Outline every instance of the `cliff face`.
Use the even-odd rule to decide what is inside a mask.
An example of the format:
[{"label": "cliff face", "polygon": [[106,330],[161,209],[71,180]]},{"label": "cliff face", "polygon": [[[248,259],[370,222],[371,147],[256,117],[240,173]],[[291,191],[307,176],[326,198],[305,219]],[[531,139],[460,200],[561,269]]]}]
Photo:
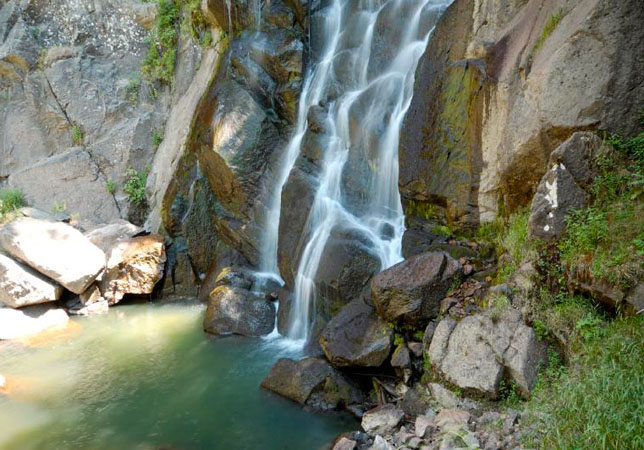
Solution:
[{"label": "cliff face", "polygon": [[400,188],[408,215],[425,219],[437,211],[451,221],[475,224],[491,220],[500,212],[507,212],[530,202],[538,183],[545,171],[550,153],[575,131],[603,129],[628,134],[635,131],[639,109],[644,102],[644,58],[639,50],[644,34],[639,24],[644,18],[644,12],[639,1],[614,2],[602,0],[567,1],[556,0],[474,1],[457,0],[446,13],[436,29],[418,70],[414,97],[401,134],[400,157]]},{"label": "cliff face", "polygon": [[0,8],[0,125],[0,181],[22,190],[30,204],[48,211],[55,208],[79,214],[82,220],[101,222],[135,215],[121,187],[127,182],[127,169],[143,170],[151,160],[155,150],[153,135],[162,133],[169,106],[186,90],[200,57],[199,48],[182,38],[177,60],[178,69],[173,93],[168,87],[150,90],[141,79],[141,67],[149,45],[144,41],[155,21],[156,5],[132,0],[17,1],[10,0]]}]

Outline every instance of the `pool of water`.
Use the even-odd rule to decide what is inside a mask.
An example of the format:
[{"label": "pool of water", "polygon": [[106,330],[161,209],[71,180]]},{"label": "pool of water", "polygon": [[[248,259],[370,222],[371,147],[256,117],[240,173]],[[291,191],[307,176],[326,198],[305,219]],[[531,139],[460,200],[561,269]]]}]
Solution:
[{"label": "pool of water", "polygon": [[336,434],[356,428],[356,424],[350,416],[338,413],[325,414],[304,410],[301,406],[260,389],[259,384],[277,358],[299,356],[276,341],[238,337],[208,338],[201,330],[204,306],[193,304],[141,304],[114,307],[107,315],[76,319],[66,329],[20,342],[0,342],[0,371],[8,380],[7,391],[0,395],[0,449],[22,450],[37,449],[309,449],[326,448]]}]

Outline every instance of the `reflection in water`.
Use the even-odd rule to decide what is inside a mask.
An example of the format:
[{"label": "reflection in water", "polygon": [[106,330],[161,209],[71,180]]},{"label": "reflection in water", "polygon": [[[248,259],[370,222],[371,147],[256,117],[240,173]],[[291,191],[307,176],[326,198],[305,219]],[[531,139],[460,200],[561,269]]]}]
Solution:
[{"label": "reflection in water", "polygon": [[79,319],[77,332],[52,337],[47,344],[41,341],[33,347],[28,341],[20,343],[0,342],[0,372],[7,377],[7,393],[0,395],[0,449],[150,449],[160,447],[182,449],[314,449],[324,447],[336,434],[356,427],[352,419],[342,414],[317,414],[303,411],[300,406],[261,390],[258,385],[277,357],[297,357],[293,349],[280,347],[280,340],[240,338],[236,337],[208,339],[201,330],[203,307],[199,305],[148,305],[121,305],[103,316]]}]

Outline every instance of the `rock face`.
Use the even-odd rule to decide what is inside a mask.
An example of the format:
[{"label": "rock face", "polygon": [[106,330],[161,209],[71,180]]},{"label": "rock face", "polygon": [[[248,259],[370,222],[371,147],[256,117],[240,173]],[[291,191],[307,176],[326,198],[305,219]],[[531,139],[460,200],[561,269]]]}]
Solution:
[{"label": "rock face", "polygon": [[505,374],[515,382],[523,395],[528,396],[536,381],[539,368],[545,361],[545,348],[537,339],[534,330],[524,324],[519,313],[514,310],[509,310],[500,318],[494,318],[485,313],[466,317],[457,323],[452,318],[446,318],[439,323],[434,334],[428,355],[434,369],[452,383],[463,389],[470,389],[494,398],[498,395],[499,385]]},{"label": "rock face", "polygon": [[[107,0],[99,3],[61,0],[48,2],[7,0],[0,7],[0,63],[0,87],[6,95],[0,101],[0,132],[4,143],[0,151],[0,178],[10,186],[21,188],[30,204],[46,211],[65,207],[85,220],[101,223],[128,216],[132,209],[123,187],[128,180],[127,169],[131,167],[142,170],[155,153],[154,132],[161,134],[170,104],[183,93],[200,58],[199,46],[182,41],[174,92],[167,87],[155,87],[156,96],[149,94],[151,87],[139,75],[148,47],[145,39],[156,17],[156,4],[130,0]],[[105,189],[108,182],[115,186],[113,193]]]},{"label": "rock face", "polygon": [[46,305],[36,305],[18,309],[4,308],[0,307],[0,340],[7,339],[15,339],[34,334],[39,333],[48,329],[65,325],[69,319],[64,310]]},{"label": "rock face", "polygon": [[64,223],[23,217],[15,219],[0,229],[0,244],[5,251],[43,274],[56,281],[72,292],[78,294],[84,292],[87,288],[105,268],[105,256],[103,252],[86,238],[76,229]]},{"label": "rock face", "polygon": [[288,359],[282,359],[278,360],[262,383],[262,387],[304,405],[310,405],[322,409],[334,409],[356,405],[362,401],[362,394],[323,358],[308,358],[300,361],[295,361]]},{"label": "rock face", "polygon": [[319,342],[326,356],[333,365],[338,367],[351,366],[359,366],[378,367],[386,360],[390,353],[393,336],[393,330],[381,319],[375,313],[372,307],[368,306],[361,300],[354,300],[342,309],[326,326],[320,335]]},{"label": "rock face", "polygon": [[[644,101],[644,61],[635,55],[644,37],[644,30],[636,25],[644,20],[644,12],[639,1],[584,0],[572,3],[564,0],[471,1],[456,0],[444,15],[434,32],[416,74],[415,92],[402,130],[400,142],[400,188],[407,214],[423,219],[435,211],[457,221],[475,223],[492,220],[502,206],[507,211],[529,203],[542,177],[548,171],[549,154],[576,131],[604,129],[630,134],[637,131],[637,113]],[[543,31],[546,23],[560,10],[562,17],[549,35]]]},{"label": "rock face", "polygon": [[437,316],[440,309],[440,304],[456,276],[461,270],[459,263],[444,252],[429,252],[411,258],[375,275],[371,282],[371,296],[378,314],[388,321],[393,321],[403,324],[422,324]]},{"label": "rock face", "polygon": [[270,333],[275,325],[275,306],[267,300],[256,296],[246,289],[232,286],[219,286],[212,290],[203,326],[206,332],[219,335],[238,334],[249,336],[258,336]]},{"label": "rock face", "polygon": [[151,234],[146,236],[135,237],[116,241],[107,252],[107,262],[106,269],[99,282],[99,287],[101,292],[110,305],[118,303],[125,294],[151,294],[155,286],[163,276],[166,259],[165,249],[163,238],[157,234]]},{"label": "rock face", "polygon": [[62,291],[61,287],[26,266],[20,264],[5,256],[0,253],[0,303],[13,308],[59,300]]},{"label": "rock face", "polygon": [[537,190],[532,203],[529,223],[531,235],[543,239],[558,238],[563,232],[565,228],[565,218],[569,213],[586,205],[590,197],[588,190],[594,178],[597,174],[597,159],[600,154],[610,151],[602,145],[602,140],[597,136],[588,132],[579,132],[574,134],[551,154],[549,162],[549,169],[539,183]]}]

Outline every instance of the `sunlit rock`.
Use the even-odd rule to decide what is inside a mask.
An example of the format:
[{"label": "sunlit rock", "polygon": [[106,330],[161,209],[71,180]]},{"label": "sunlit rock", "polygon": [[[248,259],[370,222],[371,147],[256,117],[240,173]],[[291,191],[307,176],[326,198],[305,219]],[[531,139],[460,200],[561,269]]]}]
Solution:
[{"label": "sunlit rock", "polygon": [[0,254],[0,303],[15,308],[29,305],[59,300],[62,290],[60,286],[28,267],[16,262],[4,255]]},{"label": "sunlit rock", "polygon": [[254,295],[249,291],[243,288],[231,286],[219,286],[212,290],[203,325],[205,331],[212,334],[222,335],[231,334],[239,334],[249,336],[258,336],[270,333],[275,325],[275,307],[272,302]]},{"label": "sunlit rock", "polygon": [[0,340],[5,339],[15,339],[36,334],[55,327],[64,326],[67,322],[70,319],[63,309],[52,307],[45,305],[36,305],[18,309],[4,308],[0,307]]}]

